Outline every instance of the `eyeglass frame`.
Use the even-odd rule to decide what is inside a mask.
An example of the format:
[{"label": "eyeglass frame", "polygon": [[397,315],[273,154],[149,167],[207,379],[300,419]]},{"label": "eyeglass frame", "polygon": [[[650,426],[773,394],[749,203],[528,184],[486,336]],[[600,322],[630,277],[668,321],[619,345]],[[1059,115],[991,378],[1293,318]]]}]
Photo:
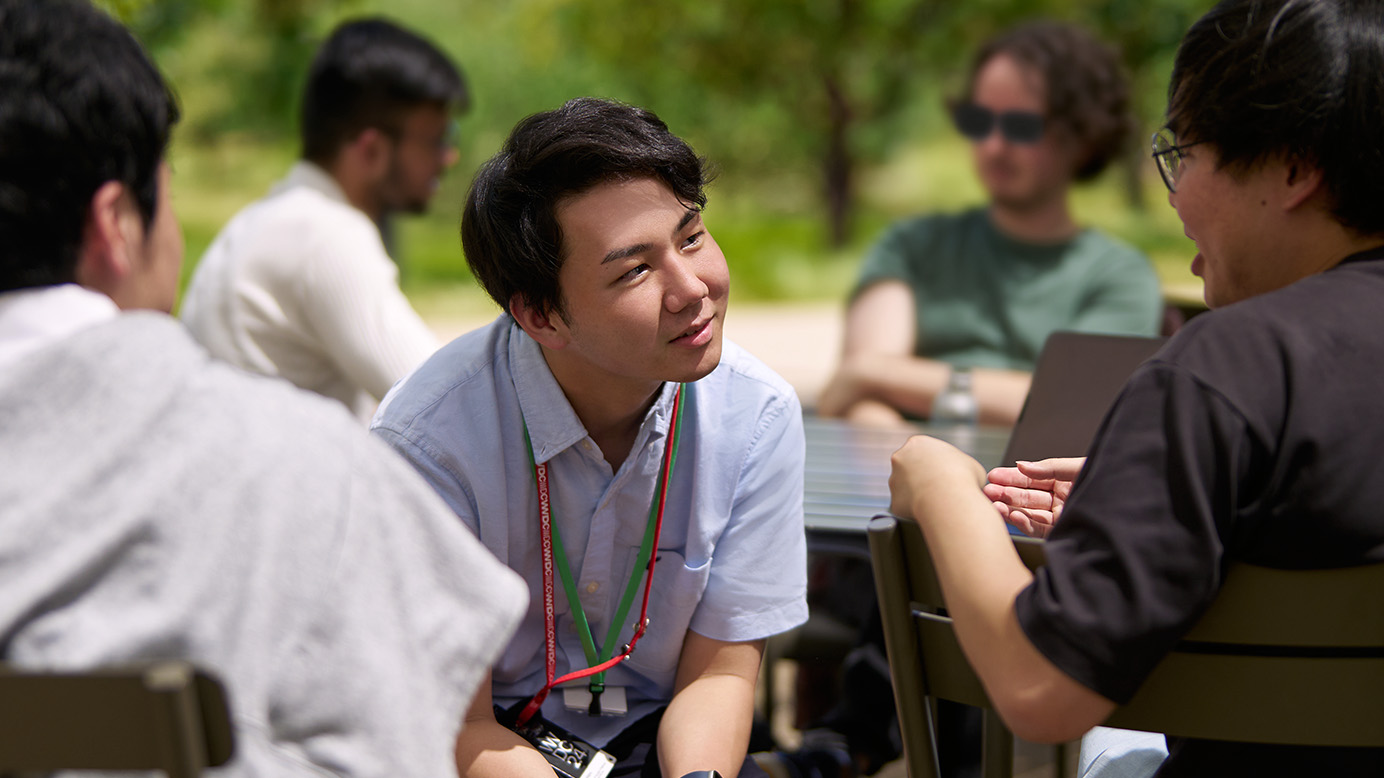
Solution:
[{"label": "eyeglass frame", "polygon": [[[1164,183],[1170,193],[1175,193],[1184,150],[1206,142],[1202,140],[1181,144],[1170,143],[1169,139],[1176,139],[1170,128],[1164,127],[1151,135],[1152,157]],[[1164,147],[1160,148],[1160,140]]]}]

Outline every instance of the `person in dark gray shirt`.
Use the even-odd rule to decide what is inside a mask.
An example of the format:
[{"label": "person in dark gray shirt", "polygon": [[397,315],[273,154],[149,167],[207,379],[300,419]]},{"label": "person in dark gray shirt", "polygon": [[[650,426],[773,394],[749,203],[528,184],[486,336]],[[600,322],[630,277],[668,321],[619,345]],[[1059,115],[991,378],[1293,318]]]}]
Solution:
[{"label": "person in dark gray shirt", "polygon": [[[1155,135],[1153,149],[1173,205],[1199,252],[1192,263],[1212,312],[1190,324],[1132,378],[1105,421],[1087,459],[992,472],[988,487],[980,465],[939,441],[916,437],[894,457],[893,511],[918,518],[937,561],[962,644],[1009,727],[1025,739],[1061,743],[1084,733],[1133,695],[1155,665],[1216,598],[1222,566],[1236,560],[1283,568],[1329,568],[1384,560],[1384,525],[1372,487],[1384,478],[1384,462],[1373,449],[1384,430],[1384,411],[1377,401],[1384,318],[1384,123],[1384,5],[1346,0],[1224,0],[1190,29],[1177,52],[1165,128]],[[1174,740],[1159,775],[1376,775],[1384,773],[1384,750],[1331,749]],[[1014,523],[1049,535],[1046,567],[1033,575],[1019,561],[1001,523],[993,521],[992,499]]]}]

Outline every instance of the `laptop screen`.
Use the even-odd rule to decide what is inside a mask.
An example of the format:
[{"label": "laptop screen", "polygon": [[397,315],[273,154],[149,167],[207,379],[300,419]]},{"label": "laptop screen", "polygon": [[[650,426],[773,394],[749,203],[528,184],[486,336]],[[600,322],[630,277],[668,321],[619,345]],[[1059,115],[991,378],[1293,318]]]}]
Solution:
[{"label": "laptop screen", "polygon": [[1167,339],[1162,337],[1140,337],[1067,332],[1055,332],[1046,340],[1033,374],[1031,386],[1022,411],[1012,431],[1002,461],[1003,466],[1012,466],[1018,460],[1036,460],[1051,457],[1084,456],[1107,411],[1134,370],[1157,351]]}]

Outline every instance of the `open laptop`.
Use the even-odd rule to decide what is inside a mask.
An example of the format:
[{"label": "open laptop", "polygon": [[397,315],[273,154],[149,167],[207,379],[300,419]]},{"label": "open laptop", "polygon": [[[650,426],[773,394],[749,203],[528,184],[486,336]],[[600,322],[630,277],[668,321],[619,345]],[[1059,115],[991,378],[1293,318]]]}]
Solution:
[{"label": "open laptop", "polygon": [[1033,373],[1031,387],[1021,413],[1013,428],[1002,459],[1003,466],[1012,466],[1018,460],[1036,460],[1051,457],[1083,456],[1107,411],[1134,370],[1157,351],[1168,338],[1107,335],[1071,332],[1055,332],[1046,340]]}]

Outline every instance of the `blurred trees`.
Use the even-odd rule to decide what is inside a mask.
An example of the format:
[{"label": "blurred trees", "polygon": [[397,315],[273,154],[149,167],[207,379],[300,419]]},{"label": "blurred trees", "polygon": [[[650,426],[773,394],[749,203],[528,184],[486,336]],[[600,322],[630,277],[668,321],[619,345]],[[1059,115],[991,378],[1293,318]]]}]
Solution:
[{"label": "blurred trees", "polygon": [[190,98],[195,110],[187,111],[186,127],[195,137],[206,140],[224,131],[249,131],[280,138],[288,126],[284,118],[296,116],[297,104],[310,59],[331,18],[362,4],[351,0],[97,0],[129,25],[169,74],[185,104]]},{"label": "blurred trees", "polygon": [[[637,0],[538,0],[527,7],[586,43],[592,56],[639,78],[631,84],[640,104],[663,104],[659,111],[679,127],[700,127],[712,138],[721,137],[717,158],[745,164],[772,156],[777,164],[813,165],[818,168],[831,245],[841,245],[849,236],[857,164],[882,159],[911,136],[907,124],[921,95],[932,101],[930,109],[939,115],[946,81],[955,89],[977,43],[1011,24],[1040,15],[1079,21],[1121,46],[1135,79],[1140,117],[1146,123],[1162,103],[1156,96],[1180,35],[1206,4],[1205,0],[973,0],[950,2],[923,0],[704,0],[694,3],[653,4]],[[1137,182],[1137,166],[1129,165],[1132,177]],[[681,101],[669,107],[671,93]],[[1133,151],[1142,159],[1143,145]]]},{"label": "blurred trees", "polygon": [[[925,0],[705,0],[695,3],[656,4],[633,0],[608,0],[602,3],[564,2],[552,18],[590,46],[590,53],[624,72],[641,74],[632,85],[639,103],[663,102],[676,126],[702,126],[725,138],[720,154],[750,163],[768,159],[814,165],[819,171],[831,242],[838,246],[848,235],[853,178],[858,157],[880,149],[864,149],[855,137],[858,126],[890,124],[906,101],[905,87],[918,72],[921,58],[914,34],[935,2]],[[659,95],[682,94],[681,102],[671,107]]]},{"label": "blurred trees", "polygon": [[[691,0],[655,3],[640,0],[270,0],[99,0],[127,21],[149,45],[183,96],[191,138],[210,143],[226,132],[249,132],[287,142],[293,137],[298,93],[316,43],[346,14],[387,14],[435,39],[463,64],[477,97],[475,113],[464,125],[463,167],[490,155],[517,118],[580,94],[599,94],[649,106],[716,163],[764,186],[764,200],[821,208],[827,240],[837,246],[849,236],[859,170],[946,126],[941,97],[958,89],[971,53],[982,40],[1014,22],[1041,16],[1079,21],[1120,46],[1135,81],[1140,118],[1150,126],[1159,114],[1173,51],[1186,28],[1212,0]],[[1145,165],[1142,142],[1131,152],[1130,177]],[[803,197],[803,181],[813,181],[811,194]]]}]

